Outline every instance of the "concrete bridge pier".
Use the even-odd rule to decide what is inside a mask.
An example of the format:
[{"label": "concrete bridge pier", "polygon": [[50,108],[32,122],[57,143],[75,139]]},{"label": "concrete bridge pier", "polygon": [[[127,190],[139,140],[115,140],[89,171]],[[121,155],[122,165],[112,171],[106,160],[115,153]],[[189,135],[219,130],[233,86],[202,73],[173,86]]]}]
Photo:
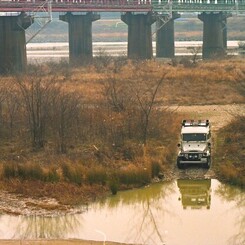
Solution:
[{"label": "concrete bridge pier", "polygon": [[167,16],[162,16],[156,20],[156,30],[157,28],[156,35],[156,57],[158,57],[173,58],[175,55],[175,49],[174,40],[175,42],[174,35],[174,20],[180,17],[180,14],[174,13],[173,12],[172,17],[169,21]]},{"label": "concrete bridge pier", "polygon": [[77,65],[86,63],[92,60],[93,55],[92,42],[92,22],[97,20],[100,19],[100,15],[91,12],[84,14],[77,14],[75,15],[70,12],[69,12],[64,15],[59,15],[59,19],[63,21],[68,22],[69,30],[69,58],[70,64]]},{"label": "concrete bridge pier", "polygon": [[22,72],[26,70],[27,63],[26,46],[25,30],[33,23],[33,19],[29,16],[23,12],[18,15],[4,16],[0,16],[0,34],[1,32],[0,39],[0,73],[3,74],[17,72]]},{"label": "concrete bridge pier", "polygon": [[222,21],[223,33],[223,41],[224,49],[227,49],[227,18],[224,18],[223,23]]},{"label": "concrete bridge pier", "polygon": [[151,25],[155,22],[155,18],[151,13],[143,14],[133,14],[129,12],[121,16],[121,20],[128,25],[128,58],[133,59],[151,59],[153,56],[152,44],[152,40]]},{"label": "concrete bridge pier", "polygon": [[225,50],[226,40],[224,36],[224,20],[226,20],[227,16],[221,12],[219,13],[205,13],[205,12],[197,16],[202,22],[203,20],[203,46],[202,51],[203,59],[218,57],[225,55]]}]

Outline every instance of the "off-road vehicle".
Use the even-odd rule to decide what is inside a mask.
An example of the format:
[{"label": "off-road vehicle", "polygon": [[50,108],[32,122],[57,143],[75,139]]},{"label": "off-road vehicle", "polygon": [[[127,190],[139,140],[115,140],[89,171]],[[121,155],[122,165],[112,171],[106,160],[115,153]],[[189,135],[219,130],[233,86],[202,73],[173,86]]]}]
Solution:
[{"label": "off-road vehicle", "polygon": [[189,164],[194,164],[199,165],[206,168],[209,168],[211,164],[211,137],[210,124],[209,120],[200,120],[196,121],[192,120],[183,120],[181,130],[181,141],[178,145],[179,149],[177,160],[177,164],[178,168],[182,168]]}]

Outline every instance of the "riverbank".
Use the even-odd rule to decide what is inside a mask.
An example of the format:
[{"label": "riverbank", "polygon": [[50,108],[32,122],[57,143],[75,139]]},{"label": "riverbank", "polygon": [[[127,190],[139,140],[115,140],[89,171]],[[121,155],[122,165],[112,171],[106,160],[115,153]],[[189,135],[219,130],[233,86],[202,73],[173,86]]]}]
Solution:
[{"label": "riverbank", "polygon": [[[1,182],[1,188],[8,191],[1,191],[0,198],[3,202],[0,202],[0,211],[6,213],[11,213],[17,215],[43,215],[47,216],[52,215],[58,215],[81,212],[81,208],[86,210],[87,204],[107,195],[110,195],[110,191],[108,187],[101,185],[80,185],[80,186],[68,183],[49,183],[33,181],[27,181],[11,180],[7,181]],[[206,169],[195,167],[189,168],[186,170],[179,170],[175,164],[169,165],[164,171],[164,176],[163,180],[168,181],[185,178],[192,179],[216,179],[229,181],[229,179],[220,173],[220,169],[223,165],[222,152],[228,150],[223,148],[218,150],[216,145],[217,135],[219,131],[230,123],[239,116],[245,116],[245,104],[238,105],[214,105],[192,106],[181,106],[175,109],[179,113],[183,113],[188,116],[192,115],[196,117],[206,118],[207,114],[212,123],[213,143],[213,151],[215,147],[219,152],[210,169]],[[77,204],[80,203],[79,208],[76,208],[75,204]]]},{"label": "riverbank", "polygon": [[[189,171],[179,171],[176,166],[176,154],[181,120],[185,118],[202,119],[210,119],[215,142],[217,132],[238,116],[245,116],[244,95],[240,87],[244,82],[244,61],[235,59],[209,62],[172,64],[152,61],[134,62],[123,60],[102,59],[88,67],[70,68],[62,64],[30,68],[30,73],[20,78],[10,77],[1,78],[4,85],[0,90],[7,96],[3,99],[5,120],[2,129],[0,164],[1,170],[1,188],[4,192],[2,198],[5,202],[1,208],[2,212],[18,214],[35,214],[50,215],[55,210],[65,213],[76,212],[73,207],[78,204],[86,204],[114,191],[143,186],[160,179],[171,180],[184,177],[197,178],[218,178],[213,167],[207,171],[197,169]],[[29,94],[24,92],[30,88],[29,84],[34,84],[35,92],[43,91],[42,100],[45,117],[35,117],[36,110],[29,111],[27,102]],[[36,119],[46,130],[38,132],[40,137],[31,138],[39,127],[34,128],[29,123],[30,117],[34,124]],[[152,100],[154,105],[152,111],[147,111]],[[157,98],[152,97],[158,84]],[[34,93],[35,103],[39,104],[38,96]],[[26,199],[16,210],[20,199]],[[145,124],[147,119],[150,124]],[[11,197],[6,191],[11,192]]]}]

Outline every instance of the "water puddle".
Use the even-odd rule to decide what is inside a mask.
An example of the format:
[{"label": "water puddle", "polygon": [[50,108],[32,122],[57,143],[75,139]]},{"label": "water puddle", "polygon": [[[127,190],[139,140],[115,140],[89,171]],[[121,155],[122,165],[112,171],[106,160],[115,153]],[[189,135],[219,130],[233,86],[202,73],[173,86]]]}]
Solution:
[{"label": "water puddle", "polygon": [[121,192],[116,195],[96,203],[89,205],[88,210],[80,213],[45,217],[46,216],[31,216],[25,215],[13,216],[2,213],[0,216],[0,239],[25,239],[48,238],[72,238],[94,240],[123,242],[125,243],[166,245],[193,244],[205,245],[230,244],[245,244],[245,193],[239,189],[223,184],[216,180],[205,179],[201,180],[179,180],[172,182],[155,184],[141,189]]}]

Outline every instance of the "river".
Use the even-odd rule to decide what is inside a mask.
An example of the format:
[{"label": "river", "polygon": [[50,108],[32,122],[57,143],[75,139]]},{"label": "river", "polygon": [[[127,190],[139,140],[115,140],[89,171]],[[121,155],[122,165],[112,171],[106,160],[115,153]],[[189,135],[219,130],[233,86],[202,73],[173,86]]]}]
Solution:
[{"label": "river", "polygon": [[[63,59],[68,59],[69,55],[69,44],[65,42],[60,42],[58,43],[31,43],[27,44],[27,57],[29,62],[38,62],[51,61],[55,61]],[[127,42],[93,42],[93,52],[94,56],[102,55],[119,56],[127,56]],[[202,42],[200,41],[175,41],[175,50],[176,56],[193,56],[193,48],[196,48],[196,52],[201,56],[201,52]],[[239,41],[228,41],[228,54],[233,55],[238,55],[238,47]],[[153,42],[153,56],[155,56],[156,50],[156,44],[157,43]]]},{"label": "river", "polygon": [[105,199],[88,205],[88,209],[75,214],[43,216],[23,215],[15,216],[4,213],[0,214],[0,239],[36,239],[42,238],[65,239],[70,238],[103,241],[110,241],[139,244],[156,245],[178,245],[182,244],[215,245],[224,245],[229,244],[240,245],[245,244],[245,192],[239,189],[222,183],[215,179],[198,179],[194,180],[186,179],[180,179],[175,181],[159,183],[148,186],[141,189],[120,192],[115,196],[111,196]]}]

